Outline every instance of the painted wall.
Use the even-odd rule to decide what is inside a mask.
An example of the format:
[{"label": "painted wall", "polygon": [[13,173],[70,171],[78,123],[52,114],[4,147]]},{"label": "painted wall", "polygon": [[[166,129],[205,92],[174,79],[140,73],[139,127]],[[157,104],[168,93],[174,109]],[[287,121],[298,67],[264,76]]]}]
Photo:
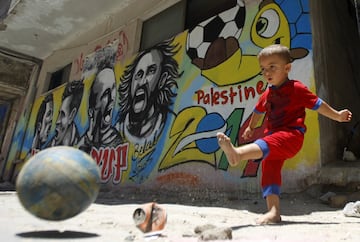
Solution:
[{"label": "painted wall", "polygon": [[[5,103],[1,103],[0,106],[0,144],[1,146],[3,139],[4,141],[4,136],[6,127],[5,126],[7,119],[9,108],[9,104]],[[2,158],[2,155],[1,156]]]},{"label": "painted wall", "polygon": [[[295,59],[290,77],[301,81],[315,92],[313,72],[311,37],[308,0],[244,1],[238,0],[234,7],[199,24],[193,29],[184,32],[130,58],[120,59],[120,50],[125,40],[120,36],[79,60],[76,79],[46,95],[41,96],[35,101],[28,125],[19,128],[25,132],[25,142],[13,142],[12,153],[20,152],[20,157],[26,160],[37,152],[50,146],[63,145],[75,146],[89,153],[100,166],[103,185],[118,188],[127,187],[197,189],[207,188],[211,189],[259,191],[258,178],[261,170],[255,161],[242,161],[238,167],[230,168],[217,143],[216,131],[226,132],[236,145],[244,144],[241,135],[257,100],[266,87],[266,83],[262,78],[256,56],[261,49],[270,44],[279,43],[290,47],[292,55]],[[295,157],[285,163],[283,174],[284,191],[295,191],[309,184],[308,178],[315,175],[320,165],[319,154],[319,127],[316,113],[308,110],[306,122],[308,129],[302,151]],[[261,122],[257,127],[255,139],[261,137],[265,123]],[[18,164],[17,171],[22,168]]]}]

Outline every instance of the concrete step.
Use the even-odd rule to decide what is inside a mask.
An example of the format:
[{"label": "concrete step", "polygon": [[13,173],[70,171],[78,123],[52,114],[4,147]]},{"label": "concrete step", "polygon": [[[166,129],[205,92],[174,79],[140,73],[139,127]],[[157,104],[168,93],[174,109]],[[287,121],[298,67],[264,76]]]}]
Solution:
[{"label": "concrete step", "polygon": [[358,161],[341,161],[331,162],[321,167],[319,180],[320,184],[333,184],[342,186],[347,184],[352,183],[360,182],[360,160],[356,160]]}]

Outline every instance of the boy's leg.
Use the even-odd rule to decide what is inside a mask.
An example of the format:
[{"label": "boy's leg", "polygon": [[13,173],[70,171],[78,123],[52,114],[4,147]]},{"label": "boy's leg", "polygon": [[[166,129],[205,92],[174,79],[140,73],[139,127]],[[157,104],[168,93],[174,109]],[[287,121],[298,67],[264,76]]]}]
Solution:
[{"label": "boy's leg", "polygon": [[218,133],[217,136],[219,145],[224,152],[230,165],[234,166],[238,165],[241,160],[258,159],[262,158],[263,156],[263,152],[257,144],[253,143],[248,144],[238,147],[234,147],[229,137],[222,133]]},{"label": "boy's leg", "polygon": [[266,202],[268,211],[256,221],[258,224],[262,224],[277,223],[281,222],[280,209],[280,189],[282,181],[281,180],[281,170],[285,160],[269,160],[267,156],[262,162],[262,171],[261,184],[263,192],[263,197],[266,198]]},{"label": "boy's leg", "polygon": [[264,215],[257,219],[256,223],[261,225],[266,224],[277,223],[281,222],[280,209],[280,200],[279,196],[275,194],[271,194],[266,197],[266,201],[268,210],[268,212],[264,214]]},{"label": "boy's leg", "polygon": [[267,156],[262,161],[262,171],[261,184],[263,191],[263,196],[266,200],[268,212],[258,219],[256,223],[260,224],[277,223],[281,222],[280,209],[280,189],[282,182],[281,175],[281,171],[285,160],[294,156],[301,148],[303,141],[303,135],[295,132],[283,132],[281,131],[263,138],[266,143],[268,147],[269,152]]}]

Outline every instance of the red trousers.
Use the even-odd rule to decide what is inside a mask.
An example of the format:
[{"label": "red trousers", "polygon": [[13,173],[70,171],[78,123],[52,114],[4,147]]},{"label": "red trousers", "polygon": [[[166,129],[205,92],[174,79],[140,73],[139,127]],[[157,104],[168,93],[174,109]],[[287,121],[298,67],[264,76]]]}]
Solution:
[{"label": "red trousers", "polygon": [[[270,186],[274,186],[279,188],[282,183],[281,174],[281,170],[286,159],[288,159],[296,155],[300,150],[303,144],[304,139],[304,135],[301,131],[293,129],[295,130],[281,131],[277,131],[266,136],[260,139],[255,142],[259,145],[262,150],[264,154],[262,161],[262,170],[261,185],[263,189],[263,193]],[[268,192],[262,195],[267,195]],[[272,193],[270,188],[270,195]]]}]

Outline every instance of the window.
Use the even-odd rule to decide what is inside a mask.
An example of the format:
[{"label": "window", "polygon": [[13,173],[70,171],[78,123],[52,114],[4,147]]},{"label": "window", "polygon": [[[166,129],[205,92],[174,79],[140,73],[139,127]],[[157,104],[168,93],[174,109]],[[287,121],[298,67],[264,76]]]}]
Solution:
[{"label": "window", "polygon": [[216,0],[187,0],[186,14],[185,29],[190,29],[194,28],[197,24],[217,14],[233,7],[237,4],[237,0],[220,0],[222,1]]},{"label": "window", "polygon": [[237,4],[237,0],[183,0],[149,19],[143,22],[141,40],[140,47],[140,51],[150,47],[162,41],[172,37],[186,29],[192,29],[199,23],[217,14],[233,7]]},{"label": "window", "polygon": [[160,42],[164,40],[168,39],[180,33],[184,30],[185,16],[186,5],[186,1],[180,1],[180,2],[172,6],[149,19],[143,22],[141,39],[140,50],[143,50],[155,45]]},{"label": "window", "polygon": [[65,83],[69,80],[72,64],[71,63],[61,69],[50,74],[50,78],[48,91],[49,90],[51,90]]}]

